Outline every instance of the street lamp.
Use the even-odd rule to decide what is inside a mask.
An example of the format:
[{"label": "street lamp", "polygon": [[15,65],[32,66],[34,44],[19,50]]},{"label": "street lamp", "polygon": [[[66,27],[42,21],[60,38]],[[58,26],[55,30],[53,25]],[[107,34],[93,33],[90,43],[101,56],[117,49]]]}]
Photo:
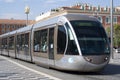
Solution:
[{"label": "street lamp", "polygon": [[111,10],[110,8],[111,12],[110,10],[111,20],[111,32],[110,30],[111,34],[111,50],[112,60],[114,58],[113,49],[113,0],[110,0]]},{"label": "street lamp", "polygon": [[30,11],[30,10],[29,6],[26,6],[25,9],[25,13],[27,17],[26,21],[26,25],[28,25],[28,15]]}]

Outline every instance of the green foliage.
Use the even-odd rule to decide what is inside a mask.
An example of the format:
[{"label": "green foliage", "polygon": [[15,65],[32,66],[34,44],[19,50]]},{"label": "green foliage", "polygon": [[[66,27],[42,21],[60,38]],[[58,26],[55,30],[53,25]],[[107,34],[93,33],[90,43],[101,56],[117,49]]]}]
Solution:
[{"label": "green foliage", "polygon": [[[114,25],[113,37],[114,37],[113,41],[114,43],[114,47],[120,47],[120,25],[116,24],[117,25]],[[106,30],[106,31],[109,37],[110,35],[110,28],[109,26]]]}]

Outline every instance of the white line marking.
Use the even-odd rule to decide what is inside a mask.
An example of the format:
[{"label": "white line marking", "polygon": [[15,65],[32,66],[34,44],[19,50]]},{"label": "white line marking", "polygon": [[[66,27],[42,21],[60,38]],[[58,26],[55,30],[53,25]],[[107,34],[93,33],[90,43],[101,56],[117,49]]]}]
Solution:
[{"label": "white line marking", "polygon": [[63,80],[52,76],[45,73],[40,72],[33,69],[27,67],[18,63],[11,60],[5,57],[1,56],[3,58],[10,62],[15,64],[23,68],[31,71],[44,76],[47,77],[49,77],[50,79],[59,80]]}]

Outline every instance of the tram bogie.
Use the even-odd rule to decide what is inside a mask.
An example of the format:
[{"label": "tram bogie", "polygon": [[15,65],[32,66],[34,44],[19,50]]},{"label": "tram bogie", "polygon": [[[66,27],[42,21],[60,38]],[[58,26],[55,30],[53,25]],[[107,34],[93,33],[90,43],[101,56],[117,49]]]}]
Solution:
[{"label": "tram bogie", "polygon": [[84,15],[68,13],[69,14],[66,14],[54,17],[41,21],[38,22],[33,25],[28,26],[11,32],[1,35],[0,34],[1,46],[1,51],[0,53],[3,55],[7,55],[11,57],[17,58],[35,63],[42,66],[45,65],[46,67],[50,67],[62,70],[77,71],[82,71],[86,72],[95,71],[99,71],[107,65],[109,61],[110,57],[110,49],[108,39],[104,29],[99,21],[95,18]]}]

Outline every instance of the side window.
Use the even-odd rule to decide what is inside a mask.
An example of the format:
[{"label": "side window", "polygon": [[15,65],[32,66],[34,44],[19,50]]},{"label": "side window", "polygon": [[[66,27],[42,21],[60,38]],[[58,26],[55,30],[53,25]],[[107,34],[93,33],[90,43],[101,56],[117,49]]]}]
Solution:
[{"label": "side window", "polygon": [[23,33],[21,36],[21,44],[22,50],[24,50],[24,46],[25,38],[24,40],[25,36]]},{"label": "side window", "polygon": [[25,44],[24,42],[25,47],[29,47],[29,33],[26,33],[25,36]]},{"label": "side window", "polygon": [[69,55],[79,55],[78,51],[74,37],[72,32],[68,24],[66,23],[65,25],[67,29],[68,35],[68,44],[66,54]]},{"label": "side window", "polygon": [[40,37],[41,33],[40,35],[40,31],[36,31],[35,33],[34,31],[34,52],[39,52],[40,50],[40,39],[41,41]]},{"label": "side window", "polygon": [[66,31],[63,25],[58,25],[58,29],[57,42],[57,53],[60,54],[64,54],[65,49],[66,45],[66,40],[67,36],[66,35]]},{"label": "side window", "polygon": [[2,48],[5,49],[7,49],[7,38],[3,38],[2,40],[2,44],[1,42],[2,45]]},{"label": "side window", "polygon": [[47,37],[47,32],[48,32],[46,28],[45,30],[41,30],[41,36],[42,34],[41,39],[40,48],[40,52],[42,52],[46,53],[48,48]]},{"label": "side window", "polygon": [[27,34],[24,34],[24,50],[27,56],[28,55],[29,55],[28,51],[29,53],[29,33],[25,33]]},{"label": "side window", "polygon": [[22,35],[17,35],[17,49],[19,50],[23,50],[24,46],[24,34],[20,34]]},{"label": "side window", "polygon": [[49,53],[55,54],[54,53],[54,28],[50,28],[49,31]]},{"label": "side window", "polygon": [[48,30],[46,29],[44,30],[36,31],[34,34],[34,52],[41,52],[46,53],[48,48],[48,47],[47,44],[48,46],[47,40],[47,36],[48,32],[47,34]]},{"label": "side window", "polygon": [[14,36],[10,37],[9,38],[9,49],[13,50],[14,48]]},{"label": "side window", "polygon": [[19,50],[23,50],[27,52],[28,52],[29,48],[29,33],[27,33],[23,34],[17,35],[17,40],[15,41],[17,41],[16,45],[18,52]]},{"label": "side window", "polygon": [[17,47],[16,45],[17,49],[20,49],[21,43],[21,36],[19,35],[17,35]]}]

